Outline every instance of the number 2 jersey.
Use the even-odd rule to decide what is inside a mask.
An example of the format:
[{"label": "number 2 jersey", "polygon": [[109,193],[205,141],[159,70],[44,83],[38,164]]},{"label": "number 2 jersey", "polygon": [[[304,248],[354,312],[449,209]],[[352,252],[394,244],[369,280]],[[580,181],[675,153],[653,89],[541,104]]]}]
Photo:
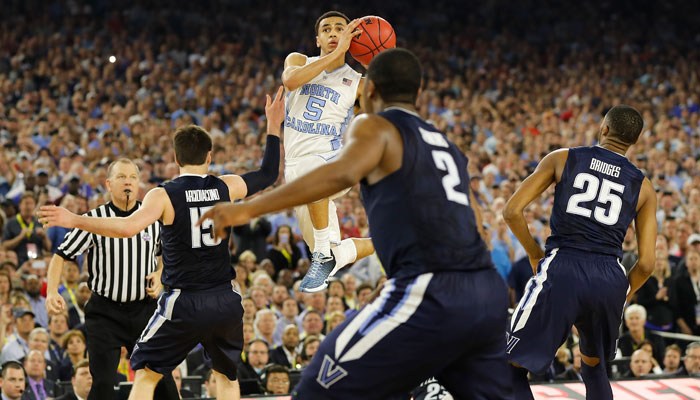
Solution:
[{"label": "number 2 jersey", "polygon": [[552,232],[546,243],[546,250],[563,247],[574,248],[591,252],[613,255],[622,259],[622,243],[628,227],[635,217],[640,190],[644,179],[644,174],[624,156],[599,146],[571,148],[559,183],[555,187],[554,201],[550,224]]},{"label": "number 2 jersey", "polygon": [[[286,99],[286,116],[284,126],[284,135],[285,157],[290,158],[296,158],[312,154],[322,154],[337,151],[342,147],[342,136],[354,114],[353,109],[357,95],[357,89],[361,79],[361,74],[354,71],[349,65],[345,64],[330,73],[325,71],[297,89],[288,93]],[[319,59],[318,57],[307,57],[307,64]]]},{"label": "number 2 jersey", "polygon": [[444,134],[412,112],[404,109],[391,107],[378,114],[392,123],[399,130],[403,143],[403,158],[401,168],[371,186],[363,179],[361,183],[362,199],[368,216],[373,244],[389,278],[406,278],[430,272],[462,270],[466,271],[493,268],[488,250],[477,229],[475,215],[469,204],[469,177],[467,171],[468,160],[454,144],[448,141]]},{"label": "number 2 jersey", "polygon": [[161,232],[163,266],[162,283],[168,287],[189,290],[201,290],[229,284],[236,274],[231,265],[228,247],[228,234],[225,240],[214,240],[210,221],[206,221],[200,228],[195,226],[200,216],[219,202],[230,201],[229,190],[225,182],[217,177],[210,175],[199,175],[183,174],[177,178],[163,184],[175,212],[173,223],[169,225],[163,225]]}]

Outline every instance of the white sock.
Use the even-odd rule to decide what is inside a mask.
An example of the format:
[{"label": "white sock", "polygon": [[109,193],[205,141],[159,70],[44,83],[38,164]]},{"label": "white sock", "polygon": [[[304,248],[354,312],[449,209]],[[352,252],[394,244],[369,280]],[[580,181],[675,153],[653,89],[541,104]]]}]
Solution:
[{"label": "white sock", "polygon": [[331,256],[330,247],[330,231],[329,227],[327,227],[319,230],[314,228],[313,230],[314,238],[314,243],[315,241],[313,252],[319,252],[326,256]]},{"label": "white sock", "polygon": [[339,245],[333,248],[333,253],[336,259],[336,265],[335,269],[338,270],[346,265],[356,261],[357,257],[357,250],[354,241],[351,239],[346,239],[341,241]]}]

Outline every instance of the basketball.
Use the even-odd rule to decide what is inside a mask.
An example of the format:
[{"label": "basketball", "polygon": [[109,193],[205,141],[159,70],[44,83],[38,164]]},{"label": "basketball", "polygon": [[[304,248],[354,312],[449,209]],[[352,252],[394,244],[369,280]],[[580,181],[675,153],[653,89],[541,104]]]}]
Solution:
[{"label": "basketball", "polygon": [[384,50],[396,47],[396,36],[394,30],[388,21],[378,16],[366,16],[361,18],[361,23],[358,28],[364,31],[357,37],[353,38],[349,48],[349,52],[352,57],[363,65],[368,65],[374,56]]}]

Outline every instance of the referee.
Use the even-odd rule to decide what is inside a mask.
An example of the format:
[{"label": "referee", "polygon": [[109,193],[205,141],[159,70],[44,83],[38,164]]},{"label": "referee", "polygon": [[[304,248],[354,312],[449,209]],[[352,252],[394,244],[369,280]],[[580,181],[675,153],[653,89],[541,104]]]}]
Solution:
[{"label": "referee", "polygon": [[[69,232],[53,257],[49,267],[46,306],[49,314],[65,312],[67,304],[58,291],[65,260],[72,260],[86,251],[89,276],[88,285],[93,293],[85,308],[85,320],[90,371],[94,379],[88,400],[101,400],[116,399],[115,387],[121,346],[131,351],[156,308],[156,298],[161,288],[160,271],[158,267],[160,232],[158,221],[131,238],[108,238],[77,229]],[[106,185],[112,201],[88,212],[87,215],[95,217],[125,217],[136,211],[142,204],[138,201],[139,173],[138,167],[129,159],[121,158],[108,166]],[[155,399],[178,399],[177,389],[171,376],[161,380],[155,392]]]}]

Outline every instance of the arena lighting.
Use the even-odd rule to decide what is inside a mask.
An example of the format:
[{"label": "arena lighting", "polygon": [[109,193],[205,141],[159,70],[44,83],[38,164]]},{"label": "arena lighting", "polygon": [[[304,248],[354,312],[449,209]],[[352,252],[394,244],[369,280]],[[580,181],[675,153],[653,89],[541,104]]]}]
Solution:
[{"label": "arena lighting", "polygon": [[116,61],[116,57],[114,55],[110,55],[112,56],[109,56],[108,61],[111,63],[115,63]]}]

